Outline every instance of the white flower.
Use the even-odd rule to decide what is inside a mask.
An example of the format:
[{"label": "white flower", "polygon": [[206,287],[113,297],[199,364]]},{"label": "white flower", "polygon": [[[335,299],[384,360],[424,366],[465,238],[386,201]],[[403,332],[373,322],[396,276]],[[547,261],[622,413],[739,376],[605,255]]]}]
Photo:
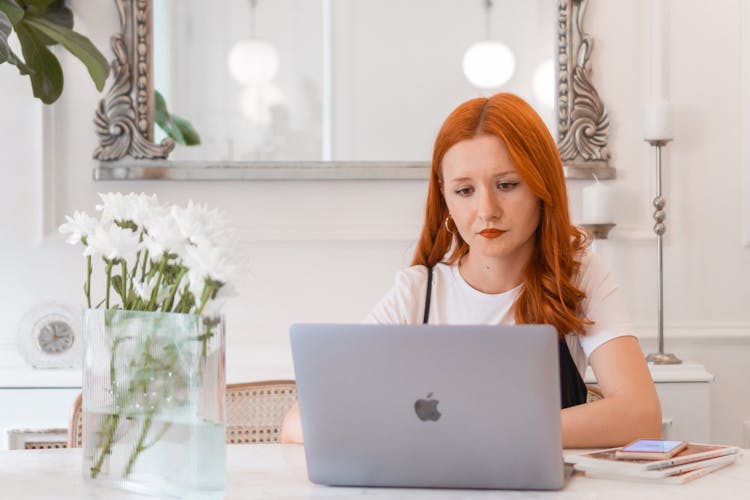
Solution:
[{"label": "white flower", "polygon": [[131,220],[140,228],[148,228],[150,223],[155,219],[161,219],[167,212],[164,207],[160,206],[156,195],[134,194],[132,193],[128,196],[132,205],[131,212]]},{"label": "white flower", "polygon": [[195,244],[199,245],[208,242],[216,244],[227,238],[228,231],[226,217],[224,213],[217,209],[209,210],[206,205],[195,204],[190,200],[187,207],[172,206],[171,211],[177,226],[185,237]]},{"label": "white flower", "polygon": [[190,269],[189,274],[194,278],[209,278],[215,281],[226,283],[235,280],[239,271],[239,267],[233,263],[232,257],[220,247],[206,244],[202,245],[186,245],[184,257],[185,265]]},{"label": "white flower", "polygon": [[93,234],[89,235],[87,239],[88,245],[84,253],[86,256],[91,255],[93,256],[100,255],[109,260],[123,258],[127,258],[135,253],[140,248],[138,234],[129,229],[120,227],[115,224],[108,224],[104,226],[98,226]]},{"label": "white flower", "polygon": [[99,223],[96,219],[81,211],[75,211],[73,217],[65,216],[67,222],[59,226],[59,232],[65,234],[70,234],[66,241],[71,244],[78,244],[81,240],[94,232]]},{"label": "white flower", "polygon": [[158,201],[156,195],[137,194],[133,193],[126,195],[119,193],[98,193],[103,203],[96,206],[96,210],[102,212],[102,221],[115,221],[122,222],[131,221],[140,227],[145,220],[149,220],[151,212],[155,210],[159,207]]},{"label": "white flower", "polygon": [[147,222],[147,234],[144,238],[143,245],[149,252],[149,254],[153,260],[157,260],[162,256],[164,252],[175,253],[181,255],[187,240],[178,227],[173,217],[170,212],[164,211],[160,217],[154,217]]}]

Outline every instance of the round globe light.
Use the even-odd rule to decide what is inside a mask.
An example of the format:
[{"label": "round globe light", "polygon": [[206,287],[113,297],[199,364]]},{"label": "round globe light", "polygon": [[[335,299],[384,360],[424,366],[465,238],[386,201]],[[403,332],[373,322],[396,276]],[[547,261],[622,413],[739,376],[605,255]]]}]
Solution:
[{"label": "round globe light", "polygon": [[466,51],[463,58],[463,70],[466,77],[471,84],[478,88],[487,89],[497,88],[507,83],[513,75],[515,70],[515,58],[512,51],[505,45],[496,41],[487,40],[473,43]]},{"label": "round globe light", "polygon": [[279,68],[279,59],[277,51],[268,41],[257,39],[239,40],[230,50],[227,61],[229,72],[233,79],[239,83],[244,85],[268,83],[276,76]]},{"label": "round globe light", "polygon": [[553,108],[555,103],[555,92],[554,69],[552,57],[541,63],[535,70],[533,76],[533,91],[536,98],[542,105],[549,108]]}]

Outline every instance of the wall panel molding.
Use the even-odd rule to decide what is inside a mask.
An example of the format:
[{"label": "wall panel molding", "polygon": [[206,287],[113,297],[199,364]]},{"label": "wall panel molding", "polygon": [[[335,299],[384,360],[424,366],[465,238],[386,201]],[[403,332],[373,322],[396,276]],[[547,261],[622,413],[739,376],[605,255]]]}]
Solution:
[{"label": "wall panel molding", "polygon": [[741,208],[741,231],[742,243],[746,248],[750,248],[750,5],[744,1],[739,1],[739,18],[740,48],[739,52],[740,84],[740,144],[741,194],[740,198]]}]

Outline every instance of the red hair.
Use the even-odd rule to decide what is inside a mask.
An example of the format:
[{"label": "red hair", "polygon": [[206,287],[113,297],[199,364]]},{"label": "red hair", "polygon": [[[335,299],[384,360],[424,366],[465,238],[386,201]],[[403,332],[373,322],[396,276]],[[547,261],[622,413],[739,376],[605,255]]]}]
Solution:
[{"label": "red hair", "polygon": [[555,326],[560,338],[571,332],[584,334],[584,325],[590,323],[583,317],[581,304],[586,295],[572,283],[580,269],[579,255],[590,244],[587,235],[571,224],[562,164],[556,145],[545,124],[531,106],[518,96],[502,92],[489,98],[476,98],[463,103],[450,114],[441,127],[435,142],[425,212],[425,220],[412,263],[431,267],[440,262],[454,264],[469,251],[469,246],[454,229],[450,233],[445,226],[448,210],[442,191],[442,163],[445,153],[456,143],[484,134],[498,137],[505,145],[516,169],[532,191],[541,200],[541,219],[536,231],[535,251],[524,272],[524,284],[515,304],[516,324],[543,323]]}]

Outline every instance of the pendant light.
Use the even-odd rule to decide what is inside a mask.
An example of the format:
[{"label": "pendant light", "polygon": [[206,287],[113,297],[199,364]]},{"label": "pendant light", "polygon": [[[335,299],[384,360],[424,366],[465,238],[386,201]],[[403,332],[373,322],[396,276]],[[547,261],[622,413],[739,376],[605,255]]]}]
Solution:
[{"label": "pendant light", "polygon": [[237,41],[229,52],[227,61],[229,72],[233,79],[243,85],[257,85],[270,83],[278,73],[279,65],[279,58],[277,50],[270,42],[256,37],[255,23],[257,0],[250,0],[251,22],[250,38]]},{"label": "pendant light", "polygon": [[505,44],[491,39],[491,16],[492,0],[485,0],[485,39],[474,43],[468,47],[463,56],[463,71],[468,81],[474,86],[481,89],[495,89],[507,83],[513,75],[515,70],[515,58],[513,53]]}]

